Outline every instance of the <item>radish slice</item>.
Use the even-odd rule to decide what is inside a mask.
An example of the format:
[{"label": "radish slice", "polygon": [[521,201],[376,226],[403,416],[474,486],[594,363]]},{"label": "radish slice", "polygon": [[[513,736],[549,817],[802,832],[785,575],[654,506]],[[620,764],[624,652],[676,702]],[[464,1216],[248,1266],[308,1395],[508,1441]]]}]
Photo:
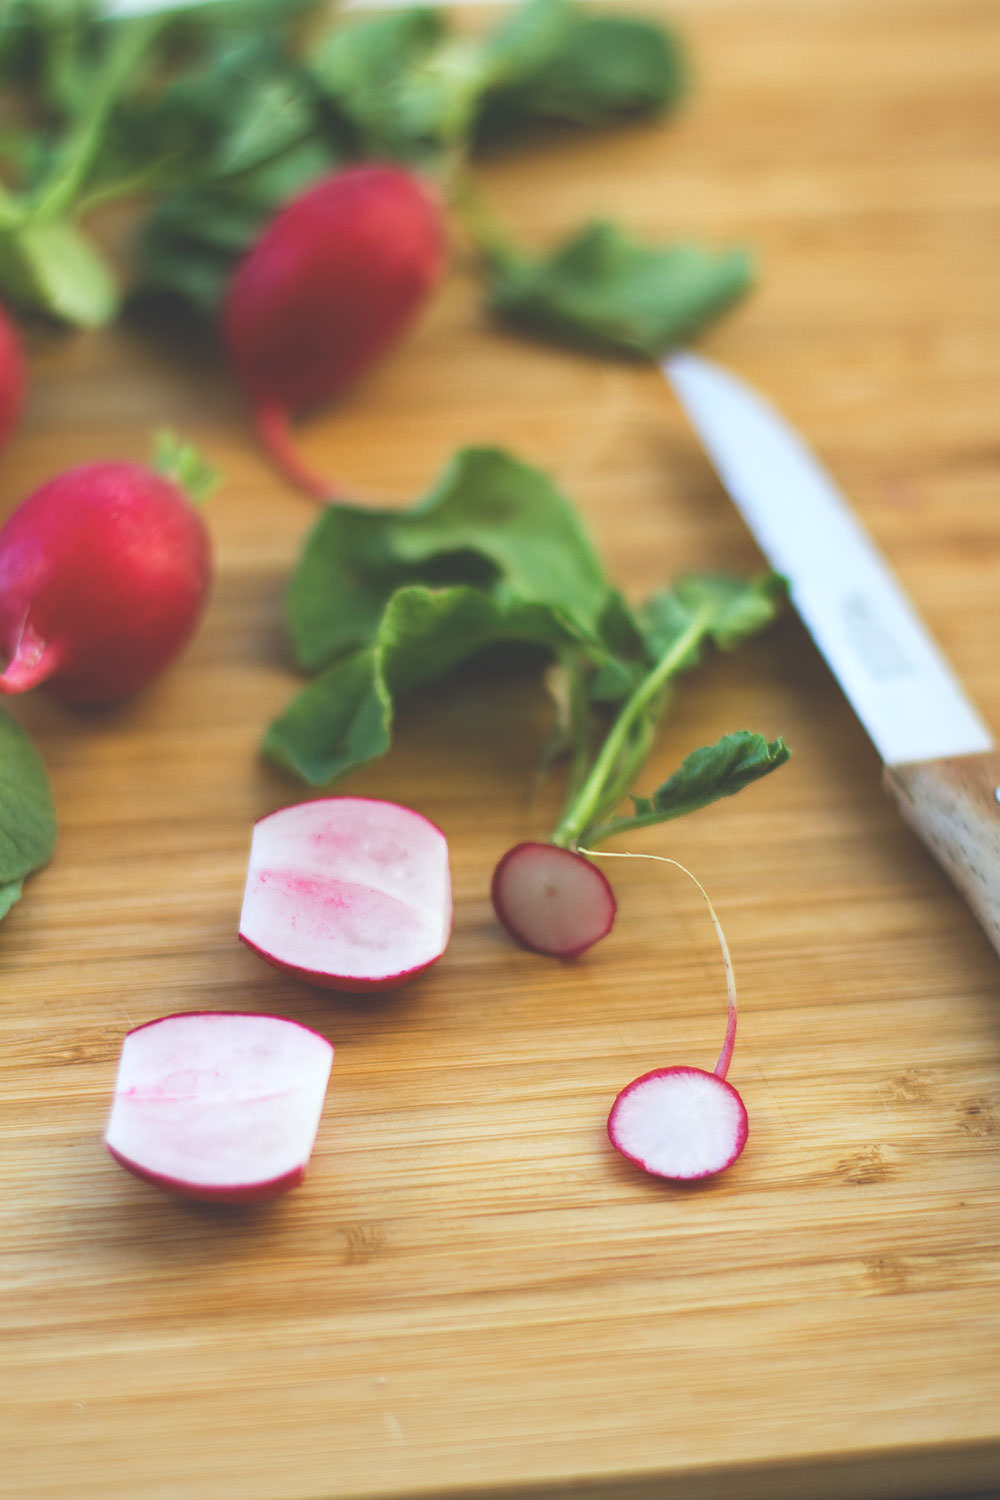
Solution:
[{"label": "radish slice", "polygon": [[748,1136],[747,1112],[738,1092],[720,1076],[694,1067],[678,1066],[655,1069],[629,1083],[618,1095],[608,1116],[608,1137],[620,1153],[650,1174],[674,1180],[693,1180],[718,1173],[735,1161],[742,1151]]},{"label": "radish slice", "polygon": [[608,879],[588,859],[570,849],[544,842],[524,842],[507,851],[494,870],[491,888],[492,904],[502,925],[520,945],[536,952],[565,959],[574,959],[606,935],[614,922],[617,905]]},{"label": "radish slice", "polygon": [[748,1137],[747,1112],[739,1093],[725,1080],[734,1052],[737,1026],[737,995],[732,961],[726,937],[710,897],[698,878],[677,860],[661,855],[585,850],[592,857],[651,860],[678,868],[696,887],[704,901],[715,930],[723,961],[727,994],[727,1023],[722,1047],[713,1072],[687,1066],[661,1067],[638,1077],[619,1092],[608,1115],[607,1130],[610,1141],[621,1154],[652,1175],[678,1181],[689,1181],[714,1175],[732,1164],[741,1155]]},{"label": "radish slice", "polygon": [[451,932],[452,902],[447,842],[441,830],[420,814],[398,804],[366,798],[337,797],[288,806],[260,820],[254,827],[238,936],[270,963],[316,986],[356,992],[395,987],[414,977],[439,959],[447,947]]},{"label": "radish slice", "polygon": [[191,1012],[172,1015],[133,1029],[124,1039],[105,1143],[112,1156],[134,1175],[181,1196],[217,1202],[250,1202],[274,1197],[300,1183],[314,1146],[335,1050],[320,1034],[291,1021],[265,1015],[228,1012]]}]

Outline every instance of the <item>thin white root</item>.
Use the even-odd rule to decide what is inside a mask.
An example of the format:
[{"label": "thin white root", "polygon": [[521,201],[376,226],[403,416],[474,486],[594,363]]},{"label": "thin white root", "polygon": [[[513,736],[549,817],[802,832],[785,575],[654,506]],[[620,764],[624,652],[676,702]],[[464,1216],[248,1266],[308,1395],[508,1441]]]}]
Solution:
[{"label": "thin white root", "polygon": [[695,886],[704,900],[718,939],[723,960],[726,982],[728,1004],[727,1027],[723,1047],[713,1071],[721,1079],[725,1079],[731,1061],[735,1043],[737,1011],[737,996],[734,972],[730,951],[722,926],[708,892],[693,872],[680,862],[670,857],[651,853],[618,851],[597,851],[578,846],[578,852],[589,858],[626,859],[645,859],[670,865],[681,871]]}]

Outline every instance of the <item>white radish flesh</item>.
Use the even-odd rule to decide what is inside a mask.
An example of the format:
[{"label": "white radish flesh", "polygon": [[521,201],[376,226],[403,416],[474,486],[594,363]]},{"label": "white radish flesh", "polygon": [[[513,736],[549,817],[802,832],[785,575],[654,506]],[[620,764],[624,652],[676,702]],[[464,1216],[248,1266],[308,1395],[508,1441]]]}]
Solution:
[{"label": "white radish flesh", "polygon": [[132,1030],[124,1039],[105,1143],[112,1156],[134,1175],[182,1196],[217,1202],[251,1202],[276,1196],[300,1183],[311,1155],[323,1107],[334,1054],[332,1045],[317,1033],[294,1022],[271,1016],[233,1012],[193,1012],[170,1015]]},{"label": "white radish flesh", "polygon": [[620,1153],[650,1174],[674,1180],[692,1180],[716,1174],[732,1164],[743,1150],[748,1134],[747,1112],[737,1091],[717,1074],[684,1065],[654,1070],[631,1082],[618,1094],[608,1118],[608,1136]]},{"label": "white radish flesh", "polygon": [[289,806],[262,819],[254,826],[238,936],[269,962],[316,986],[355,992],[396,987],[426,969],[443,955],[451,934],[452,901],[448,848],[443,832],[418,812],[394,803],[365,798],[335,797]]},{"label": "white radish flesh", "polygon": [[494,870],[491,889],[493,907],[504,929],[522,946],[536,952],[565,959],[577,957],[610,932],[616,913],[616,901],[605,875],[580,854],[564,847],[541,842],[524,842],[507,851]]}]

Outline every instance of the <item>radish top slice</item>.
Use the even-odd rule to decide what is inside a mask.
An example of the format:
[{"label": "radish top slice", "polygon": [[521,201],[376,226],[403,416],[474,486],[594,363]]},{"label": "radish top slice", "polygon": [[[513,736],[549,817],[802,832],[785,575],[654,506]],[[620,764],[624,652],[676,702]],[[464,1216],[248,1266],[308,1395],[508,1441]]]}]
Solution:
[{"label": "radish top slice", "polygon": [[260,820],[254,828],[239,928],[240,937],[270,960],[320,984],[336,980],[370,987],[418,972],[441,956],[451,935],[452,905],[447,843],[440,829],[414,810],[375,799],[341,797],[316,800],[284,808]]},{"label": "radish top slice", "polygon": [[231,1012],[193,1012],[172,1015],[137,1028],[125,1035],[105,1142],[114,1157],[139,1175],[192,1196],[263,1196],[269,1183],[274,1191],[298,1181],[312,1152],[335,1052],[331,1044],[316,1032],[284,1018]]}]

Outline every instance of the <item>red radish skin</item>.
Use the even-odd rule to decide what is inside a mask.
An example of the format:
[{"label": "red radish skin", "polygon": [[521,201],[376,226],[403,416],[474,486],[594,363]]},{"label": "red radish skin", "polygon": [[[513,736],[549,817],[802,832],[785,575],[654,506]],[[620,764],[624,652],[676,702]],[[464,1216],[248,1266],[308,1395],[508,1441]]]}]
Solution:
[{"label": "red radish skin", "polygon": [[25,404],[28,379],[26,362],[19,332],[7,313],[0,307],[0,448],[6,443],[18,424]]},{"label": "red radish skin", "polygon": [[0,531],[0,648],[9,663],[0,677],[0,693],[17,694],[42,685],[65,703],[86,707],[106,705],[133,695],[164,670],[188,642],[200,619],[212,585],[211,540],[200,515],[177,483],[141,465],[123,462],[98,462],[69,470],[43,484],[14,511]]},{"label": "red radish skin", "polygon": [[170,1015],[134,1029],[125,1036],[105,1139],[108,1152],[132,1174],[178,1196],[233,1205],[267,1200],[287,1191],[302,1181],[314,1145],[334,1057],[333,1045],[313,1030],[282,1018],[237,1012],[192,1012]]},{"label": "red radish skin", "polygon": [[420,813],[394,803],[366,798],[334,797],[291,805],[262,819],[254,826],[238,937],[270,963],[304,981],[323,988],[359,993],[397,988],[439,961],[451,939],[452,901],[448,848],[443,832]]},{"label": "red radish skin", "polygon": [[612,887],[602,872],[580,853],[554,844],[528,841],[514,846],[498,862],[491,881],[491,900],[499,921],[516,943],[532,951],[566,960],[575,959],[610,932],[617,911]]},{"label": "red radish skin", "polygon": [[222,311],[223,339],[229,362],[250,400],[258,433],[279,470],[300,490],[324,500],[338,498],[339,487],[310,471],[296,453],[288,425],[292,416],[330,402],[361,377],[403,337],[442,278],[449,258],[444,214],[434,188],[408,170],[391,164],[365,163],[330,174],[288,203],[265,227],[232,276]]}]

